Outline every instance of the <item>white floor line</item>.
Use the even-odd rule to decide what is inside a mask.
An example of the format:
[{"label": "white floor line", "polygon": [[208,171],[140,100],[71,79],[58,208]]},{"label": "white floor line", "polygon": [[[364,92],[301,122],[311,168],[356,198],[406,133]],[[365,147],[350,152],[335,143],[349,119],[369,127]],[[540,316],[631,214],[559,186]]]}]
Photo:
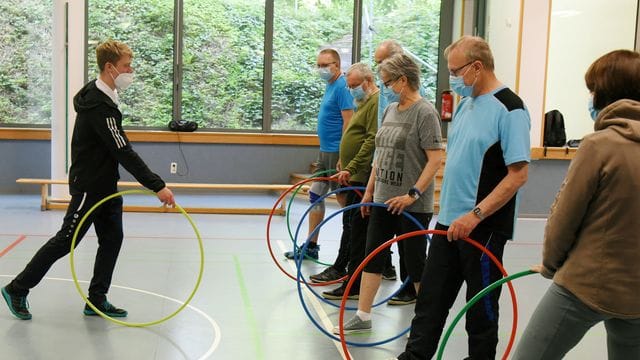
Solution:
[{"label": "white floor line", "polygon": [[[307,303],[310,303],[319,317],[320,322],[322,323],[324,327],[327,332],[332,333],[333,329],[335,325],[332,323],[324,309],[318,300],[309,290],[306,286],[303,286],[302,289],[307,299]],[[330,340],[334,343],[343,360],[347,358],[344,352],[340,341]],[[284,244],[280,239],[276,241],[282,253],[288,251]],[[293,261],[287,261],[287,262],[292,270],[292,273],[297,274],[297,269]],[[353,357],[349,351],[349,358],[353,359]]]},{"label": "white floor line", "polygon": [[[220,344],[222,334],[221,329],[217,322],[206,313],[198,308],[187,303],[187,308],[189,308],[203,317],[209,322],[214,332],[214,338],[209,348],[205,353],[198,358],[198,360],[204,360],[211,357]],[[158,297],[167,300],[174,302],[180,305],[184,304],[184,302],[164,295],[140,289],[131,287],[116,285],[111,284],[111,287],[123,289]],[[53,277],[45,277],[44,280],[53,280],[58,281],[73,282],[73,279]],[[16,275],[6,275],[2,274],[0,277],[4,277],[15,278]],[[82,280],[78,280],[79,283],[88,284],[90,281]]]}]

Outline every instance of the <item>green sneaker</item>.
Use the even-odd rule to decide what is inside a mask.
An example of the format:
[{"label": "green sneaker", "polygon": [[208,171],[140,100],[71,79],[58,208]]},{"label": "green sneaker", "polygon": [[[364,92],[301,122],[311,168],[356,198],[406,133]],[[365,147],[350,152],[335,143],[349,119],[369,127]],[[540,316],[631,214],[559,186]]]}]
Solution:
[{"label": "green sneaker", "polygon": [[[101,305],[93,305],[99,310],[106,315],[110,317],[125,317],[129,314],[126,310],[118,308],[114,306],[105,300]],[[87,303],[84,309],[84,315],[89,316],[95,316],[100,315],[92,309]]]},{"label": "green sneaker", "polygon": [[19,296],[11,295],[7,290],[5,286],[1,290],[2,295],[6,302],[12,314],[18,318],[24,320],[31,320],[32,316],[28,309],[29,306],[25,296]]}]

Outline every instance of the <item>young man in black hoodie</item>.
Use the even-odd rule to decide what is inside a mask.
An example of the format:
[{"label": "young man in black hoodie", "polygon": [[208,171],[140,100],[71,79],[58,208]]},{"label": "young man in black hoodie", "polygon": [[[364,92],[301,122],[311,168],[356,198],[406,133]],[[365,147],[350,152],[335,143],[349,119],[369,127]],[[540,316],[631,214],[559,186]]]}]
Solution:
[{"label": "young man in black hoodie", "polygon": [[[27,320],[31,318],[26,299],[29,290],[37,285],[56,261],[69,253],[73,234],[79,221],[92,206],[107,196],[117,192],[118,168],[119,163],[147,188],[153,190],[163,204],[171,206],[175,204],[173,193],[159,176],[152,172],[133,149],[122,128],[122,114],[118,107],[118,92],[126,89],[133,81],[132,51],[126,44],[110,39],[96,48],[97,61],[100,72],[99,77],[85,85],[74,97],[74,105],[77,115],[71,144],[72,162],[69,174],[69,187],[71,199],[60,230],[45,244],[38,251],[20,274],[4,288],[1,292],[11,312],[20,319]],[[116,307],[109,303],[106,298],[123,238],[122,219],[122,197],[116,197],[98,207],[80,229],[76,246],[93,223],[99,244],[94,266],[94,273],[89,288],[89,300],[100,310],[110,317],[127,317],[127,311]],[[87,304],[84,309],[84,315],[98,315]]]}]

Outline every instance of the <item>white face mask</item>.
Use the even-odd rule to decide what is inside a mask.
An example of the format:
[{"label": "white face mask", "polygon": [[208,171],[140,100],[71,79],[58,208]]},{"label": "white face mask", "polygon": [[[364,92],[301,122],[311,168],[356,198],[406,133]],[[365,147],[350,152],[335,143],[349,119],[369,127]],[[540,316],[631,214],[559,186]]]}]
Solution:
[{"label": "white face mask", "polygon": [[112,75],[112,78],[114,81],[115,86],[118,91],[123,91],[127,89],[132,83],[134,78],[134,74],[132,73],[120,73],[116,68],[116,72],[118,72],[118,74],[114,80]]}]

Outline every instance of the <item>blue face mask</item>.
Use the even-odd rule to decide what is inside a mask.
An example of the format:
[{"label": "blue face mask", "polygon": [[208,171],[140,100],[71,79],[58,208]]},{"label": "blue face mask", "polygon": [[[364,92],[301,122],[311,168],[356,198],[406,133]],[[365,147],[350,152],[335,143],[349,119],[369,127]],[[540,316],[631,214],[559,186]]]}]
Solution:
[{"label": "blue face mask", "polygon": [[467,97],[472,95],[473,91],[473,85],[466,85],[463,80],[464,75],[460,76],[456,76],[450,75],[449,78],[450,87],[454,92],[462,97]]},{"label": "blue face mask", "polygon": [[384,96],[387,101],[388,104],[395,102],[399,102],[400,100],[400,94],[396,92],[391,88],[383,85],[381,89],[381,95]]},{"label": "blue face mask", "polygon": [[600,110],[594,108],[593,101],[593,96],[591,95],[588,102],[588,109],[591,117],[593,121],[596,121],[598,114],[599,116]]},{"label": "blue face mask", "polygon": [[326,82],[328,82],[334,75],[328,67],[321,67],[323,68],[318,68],[318,71],[320,78]]},{"label": "blue face mask", "polygon": [[358,86],[359,87],[349,89],[350,93],[354,99],[358,101],[362,101],[366,96],[366,92],[363,89],[362,84]]}]

